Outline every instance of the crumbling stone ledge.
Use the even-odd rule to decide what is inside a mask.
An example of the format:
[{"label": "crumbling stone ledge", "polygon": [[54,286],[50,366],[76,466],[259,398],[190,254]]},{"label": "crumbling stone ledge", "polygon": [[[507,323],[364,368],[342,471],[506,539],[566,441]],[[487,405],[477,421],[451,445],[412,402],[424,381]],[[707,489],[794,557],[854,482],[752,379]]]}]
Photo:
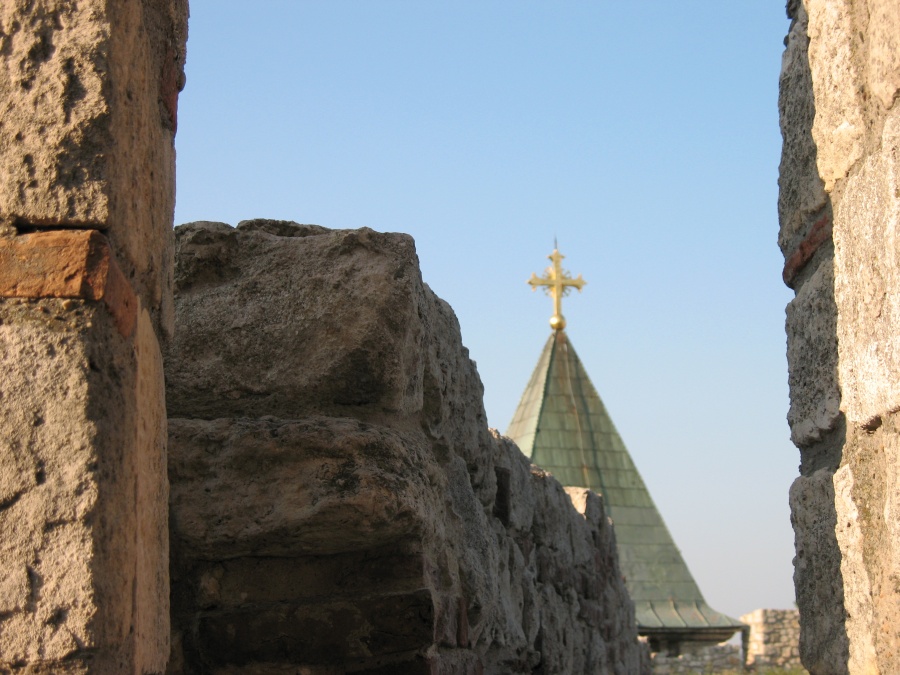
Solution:
[{"label": "crumbling stone ledge", "polygon": [[565,491],[553,477],[531,465],[514,444],[486,427],[480,379],[463,345],[454,312],[422,282],[412,239],[405,235],[328,229],[282,221],[256,220],[230,227],[221,223],[193,223],[176,228],[176,334],[166,353],[170,446],[173,642],[169,673],[272,673],[299,666],[317,673],[644,673],[647,651],[637,640],[633,607],[618,568],[613,531],[599,496],[586,490]]}]

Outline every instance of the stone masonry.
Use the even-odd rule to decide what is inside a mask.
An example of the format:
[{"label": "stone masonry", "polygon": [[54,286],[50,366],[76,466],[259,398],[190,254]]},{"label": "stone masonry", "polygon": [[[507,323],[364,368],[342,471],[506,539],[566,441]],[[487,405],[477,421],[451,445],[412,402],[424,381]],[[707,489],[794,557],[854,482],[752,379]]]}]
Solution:
[{"label": "stone masonry", "polygon": [[759,609],[740,617],[741,621],[749,626],[746,642],[746,664],[758,670],[765,668],[796,668],[800,666],[799,643],[800,635],[799,612],[795,610]]},{"label": "stone masonry", "polygon": [[792,671],[802,672],[799,654],[799,612],[794,610],[758,609],[739,618],[746,625],[741,645],[729,643],[709,646],[685,644],[677,657],[661,652],[651,654],[651,667],[654,675],[697,675],[701,673],[735,673],[746,670],[760,673]]},{"label": "stone masonry", "polygon": [[[633,610],[618,569],[612,529],[599,496],[584,490],[566,491],[484,424],[480,380],[460,340],[454,314],[421,281],[411,238],[362,230],[348,233],[264,220],[233,229],[209,224],[184,228],[179,249],[179,338],[167,346],[174,329],[173,278],[174,138],[188,20],[186,0],[9,0],[0,6],[0,568],[0,672],[40,674],[285,673],[644,673],[647,653],[636,639]],[[168,401],[164,387],[162,351],[167,353]]]},{"label": "stone masonry", "polygon": [[900,673],[900,519],[900,331],[900,104],[900,5],[894,0],[789,0],[787,10],[792,21],[783,58],[779,105],[784,142],[779,181],[780,245],[785,257],[784,281],[797,292],[787,309],[791,435],[801,452],[800,476],[791,487],[790,498],[796,545],[795,582],[801,621],[800,651],[803,664],[813,673]]},{"label": "stone masonry", "polygon": [[[583,490],[568,494],[485,426],[478,377],[461,344],[453,313],[420,280],[410,239],[257,220],[236,229],[204,223],[183,229],[179,270],[179,339],[167,347],[174,328],[173,277],[174,138],[187,28],[187,0],[6,0],[0,7],[0,609],[0,673],[283,673],[300,665],[306,672],[640,672],[646,668],[600,498]],[[900,673],[900,520],[900,269],[897,240],[900,217],[900,7],[895,0],[791,0],[779,106],[784,139],[778,207],[785,282],[797,293],[787,310],[791,435],[801,452],[800,476],[791,488],[801,659],[812,673]],[[163,387],[163,349],[167,352],[168,402]]]},{"label": "stone masonry", "polygon": [[612,529],[598,495],[582,489],[563,489],[556,480],[532,466],[512,443],[486,428],[481,383],[463,345],[453,311],[422,282],[411,237],[368,230],[338,231],[280,221],[256,220],[232,228],[222,223],[194,223],[176,228],[176,335],[166,352],[170,444],[173,652],[168,673],[619,673],[629,675],[646,672],[646,650],[637,640],[633,609],[618,568]]},{"label": "stone masonry", "polygon": [[675,656],[664,651],[651,653],[651,665],[653,675],[708,675],[718,673],[734,674],[744,670],[744,662],[740,645],[733,644],[695,645],[683,644],[681,653]]},{"label": "stone masonry", "polygon": [[160,340],[171,328],[171,225],[174,197],[174,133],[186,35],[187,5],[181,0],[5,0],[0,6],[0,419],[0,673],[163,673],[169,650],[166,430]]}]

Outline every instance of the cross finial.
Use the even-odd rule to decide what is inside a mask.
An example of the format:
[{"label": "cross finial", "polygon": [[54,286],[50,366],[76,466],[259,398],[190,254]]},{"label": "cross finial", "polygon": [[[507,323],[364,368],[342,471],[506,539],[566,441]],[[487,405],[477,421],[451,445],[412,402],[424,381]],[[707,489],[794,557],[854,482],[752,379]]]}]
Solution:
[{"label": "cross finial", "polygon": [[540,286],[544,287],[545,292],[553,298],[554,308],[554,314],[550,320],[551,327],[556,331],[564,329],[566,322],[561,312],[561,299],[570,292],[571,288],[575,287],[580,291],[587,282],[583,280],[580,274],[574,280],[561,266],[561,261],[564,257],[555,246],[553,253],[547,257],[553,262],[551,266],[547,268],[544,276],[539,278],[534,272],[528,282],[534,292]]}]

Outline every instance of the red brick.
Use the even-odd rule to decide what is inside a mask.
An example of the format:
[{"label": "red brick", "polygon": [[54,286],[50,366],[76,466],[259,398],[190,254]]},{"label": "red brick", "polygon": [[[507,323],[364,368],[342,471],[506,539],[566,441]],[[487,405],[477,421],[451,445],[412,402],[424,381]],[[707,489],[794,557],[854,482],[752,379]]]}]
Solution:
[{"label": "red brick", "polygon": [[795,279],[812,258],[817,250],[825,241],[830,240],[832,233],[832,222],[827,214],[814,223],[807,235],[797,248],[786,261],[783,271],[783,280],[786,285],[792,288]]},{"label": "red brick", "polygon": [[39,298],[79,298],[104,302],[114,318],[119,332],[126,337],[132,334],[136,322],[137,300],[133,290],[113,258],[107,238],[97,230],[54,230],[27,234],[11,238],[0,239],[0,297]]}]

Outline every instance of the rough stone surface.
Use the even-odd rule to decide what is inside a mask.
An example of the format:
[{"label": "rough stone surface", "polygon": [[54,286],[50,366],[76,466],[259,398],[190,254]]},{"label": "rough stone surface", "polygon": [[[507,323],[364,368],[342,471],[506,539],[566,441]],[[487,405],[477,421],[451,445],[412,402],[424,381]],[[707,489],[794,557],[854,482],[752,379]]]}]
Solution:
[{"label": "rough stone surface", "polygon": [[815,117],[811,133],[817,149],[818,176],[823,180],[827,192],[832,192],[836,180],[844,178],[853,166],[864,154],[865,132],[865,118],[860,67],[854,56],[856,36],[853,5],[865,4],[849,0],[805,0],[808,17],[807,35],[809,39],[808,55],[815,106]]},{"label": "rough stone surface", "polygon": [[900,619],[895,507],[899,465],[895,462],[900,404],[900,348],[896,328],[900,319],[900,262],[897,252],[900,223],[900,43],[900,5],[890,0],[793,0],[787,4],[792,21],[781,80],[780,108],[784,145],[781,167],[779,212],[781,227],[779,241],[786,256],[785,280],[798,294],[789,306],[787,323],[792,437],[801,450],[801,474],[790,491],[796,545],[795,580],[801,619],[800,650],[804,665],[813,673],[891,673],[900,671],[900,649],[893,628]]},{"label": "rough stone surface", "polygon": [[0,570],[0,672],[148,674],[164,672],[169,650],[166,436],[163,377],[159,338],[171,321],[171,225],[174,196],[174,123],[184,55],[187,6],[183,0],[9,0],[0,4],[0,310]]},{"label": "rough stone surface", "polygon": [[[192,224],[179,228],[177,281],[178,287],[177,325],[181,334],[168,352],[168,396],[170,409],[187,418],[241,415],[295,417],[298,409],[334,414],[413,415],[422,409],[425,374],[417,355],[422,351],[423,329],[417,315],[426,302],[424,287],[418,279],[412,239],[407,236],[390,237],[366,230],[314,234],[320,230],[297,226],[286,236],[271,233],[265,224],[250,222],[235,229],[223,224]],[[298,274],[271,275],[271,268],[298,270]],[[225,323],[210,322],[212,313]]]},{"label": "rough stone surface", "polygon": [[835,535],[842,554],[841,567],[848,616],[846,630],[852,646],[849,663],[851,672],[892,672],[900,654],[900,640],[893,627],[898,615],[898,583],[900,579],[900,520],[896,517],[900,510],[900,477],[897,470],[900,460],[900,415],[883,415],[879,428],[870,430],[850,427],[842,465],[833,478],[838,518]]},{"label": "rough stone surface", "polygon": [[645,649],[638,644],[632,607],[618,569],[612,529],[599,496],[581,489],[567,493],[552,477],[530,466],[516,446],[485,427],[478,374],[462,345],[453,311],[422,283],[411,238],[366,230],[336,231],[279,221],[248,221],[234,229],[219,223],[195,223],[177,228],[176,336],[166,353],[170,439],[173,644],[169,673],[383,672],[388,673],[638,673],[646,671]]},{"label": "rough stone surface", "polygon": [[865,49],[866,71],[867,80],[871,90],[885,109],[892,108],[900,91],[900,39],[895,29],[900,23],[900,6],[892,0],[867,0],[868,19]]},{"label": "rough stone surface", "polygon": [[139,666],[138,672],[162,672],[168,643],[165,447],[165,419],[160,384],[161,359],[147,313],[142,312],[134,345],[121,339],[105,306],[91,301],[57,300],[4,300],[0,306],[0,400],[0,461],[0,569],[5,570],[0,601],[0,671],[13,665],[49,668],[51,672],[117,673]]},{"label": "rough stone surface", "polygon": [[827,469],[821,469],[810,476],[801,476],[794,481],[790,491],[791,519],[795,534],[794,584],[797,590],[797,602],[801,617],[800,652],[803,665],[813,673],[845,673],[849,646],[844,626],[846,619],[843,580],[840,572],[841,552],[835,537],[836,520],[834,506],[833,473]]},{"label": "rough stone surface", "polygon": [[786,48],[783,55],[780,80],[779,110],[783,143],[783,149],[779,173],[779,186],[778,211],[781,225],[778,242],[787,259],[806,235],[811,224],[828,202],[823,183],[816,169],[816,145],[812,137],[812,127],[816,112],[812,89],[808,55],[807,14],[801,3],[795,3],[795,17],[786,39]]},{"label": "rough stone surface", "polygon": [[879,146],[861,162],[859,170],[847,179],[835,211],[836,222],[843,225],[835,229],[835,300],[839,310],[837,330],[840,378],[843,395],[843,408],[851,424],[863,424],[888,411],[900,409],[900,330],[900,237],[900,106],[896,106],[886,117]]},{"label": "rough stone surface", "polygon": [[746,664],[757,669],[768,668],[790,668],[795,669],[800,667],[799,642],[800,635],[799,612],[795,610],[759,609],[740,617],[741,621],[749,626],[746,642]]},{"label": "rough stone surface", "polygon": [[682,653],[676,656],[671,655],[665,652],[654,652],[651,656],[651,662],[653,675],[691,675],[719,673],[737,673],[744,670],[744,662],[741,651],[741,646],[734,644],[724,644],[694,647],[688,644],[683,646]]},{"label": "rough stone surface", "polygon": [[174,204],[174,107],[182,81],[187,10],[186,0],[145,0],[136,3],[119,0],[87,0],[76,3],[60,0],[8,0],[0,6],[0,194],[0,219],[22,227],[86,227],[102,229],[109,234],[116,257],[154,318],[170,311],[171,252],[166,244],[170,234]]},{"label": "rough stone surface", "polygon": [[786,315],[786,329],[788,337],[787,357],[788,361],[791,405],[788,414],[792,440],[799,447],[805,447],[822,439],[822,435],[835,428],[839,418],[841,397],[838,381],[837,363],[836,316],[833,293],[833,265],[829,260],[821,264],[788,305]]}]

